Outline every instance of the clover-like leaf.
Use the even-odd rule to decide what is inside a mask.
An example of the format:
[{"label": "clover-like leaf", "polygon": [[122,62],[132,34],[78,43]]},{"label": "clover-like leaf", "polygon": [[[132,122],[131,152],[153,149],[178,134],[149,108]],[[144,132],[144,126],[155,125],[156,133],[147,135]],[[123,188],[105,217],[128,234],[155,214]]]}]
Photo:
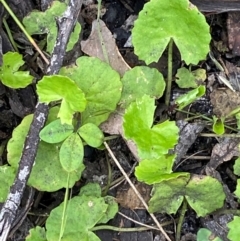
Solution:
[{"label": "clover-like leaf", "polygon": [[162,75],[157,69],[151,68],[144,66],[136,66],[126,72],[121,80],[123,84],[123,89],[121,99],[119,103],[123,108],[125,108],[132,102],[141,97],[145,94],[155,98],[157,99],[161,97],[162,96],[165,89],[165,82]]},{"label": "clover-like leaf", "polygon": [[235,161],[234,168],[233,166],[234,172],[234,174],[238,176],[240,176],[240,157],[238,157]]},{"label": "clover-like leaf", "polygon": [[9,52],[3,55],[3,64],[0,68],[0,79],[4,85],[5,85],[11,88],[23,88],[32,83],[33,77],[34,76],[29,75],[29,71],[18,71],[19,69],[24,63],[20,54],[16,52]]},{"label": "clover-like leaf", "polygon": [[116,108],[117,104],[121,97],[122,85],[119,74],[108,65],[97,58],[91,57],[81,57],[76,60],[76,65],[74,66],[65,67],[60,70],[60,74],[65,75],[74,80],[79,87],[85,94],[87,101],[87,105],[85,111],[81,114],[82,120],[82,124],[91,123],[98,125],[107,119],[111,112],[113,112]]},{"label": "clover-like leaf", "polygon": [[79,134],[88,145],[97,148],[95,147],[99,147],[103,142],[104,137],[103,133],[96,125],[91,123],[88,123],[80,127],[80,129],[78,131]]},{"label": "clover-like leaf", "polygon": [[58,117],[60,117],[62,124],[66,123],[67,124],[72,125],[72,117],[75,112],[83,112],[86,106],[86,101],[85,96],[82,90],[78,88],[75,82],[69,78],[65,76],[57,75],[50,76],[44,76],[42,80],[38,82],[37,87],[37,92],[39,96],[39,102],[49,103],[52,101],[62,100],[62,101]]},{"label": "clover-like leaf", "polygon": [[84,154],[83,148],[83,144],[80,137],[77,133],[72,133],[63,143],[61,146],[59,154],[60,160],[60,162],[62,166],[65,171],[70,172],[76,171],[79,167],[83,166],[83,152]]},{"label": "clover-like leaf", "polygon": [[134,46],[134,50],[137,55],[148,64],[152,62],[157,62],[171,39],[173,39],[181,54],[182,59],[188,64],[192,63],[196,64],[201,60],[205,59],[207,54],[209,51],[209,45],[211,38],[208,25],[203,14],[187,0],[172,0],[166,1],[152,0],[145,4],[143,9],[139,14],[139,18],[135,21],[132,33],[132,41]]},{"label": "clover-like leaf", "polygon": [[[45,12],[37,11],[38,10],[33,11],[23,19],[23,24],[25,25],[27,32],[31,35],[38,34],[47,34],[47,52],[52,53],[56,39],[57,35],[58,27],[57,28],[56,18],[61,16],[67,8],[67,7],[66,3],[58,1],[53,1],[50,8],[48,8]],[[74,30],[69,38],[70,40],[67,46],[67,51],[71,50],[76,42],[78,41],[79,36],[81,29],[81,25],[77,22],[75,26]]]},{"label": "clover-like leaf", "polygon": [[198,230],[197,235],[197,241],[202,241],[206,240],[206,241],[208,240],[211,241],[209,240],[214,241],[223,241],[222,239],[216,236],[213,232],[208,229],[204,228],[202,228]]},{"label": "clover-like leaf", "polygon": [[[38,149],[37,154],[33,168],[29,179],[28,184],[34,187],[39,190],[51,192],[56,191],[64,187],[67,187],[67,182],[68,174],[62,167],[60,163],[59,157],[59,153],[60,145],[56,144],[50,144],[40,141]],[[18,165],[22,152],[23,145],[29,129],[30,125],[32,121],[33,115],[25,116],[19,126],[14,129],[12,137],[9,141],[7,146],[8,156],[7,156],[9,164],[16,170],[18,170]],[[79,178],[81,174],[84,169],[84,165],[82,165],[74,172],[70,173],[70,177],[69,186],[71,188]],[[50,108],[50,112],[49,116],[53,119],[53,116]]]},{"label": "clover-like leaf", "polygon": [[198,216],[204,216],[222,207],[224,202],[225,196],[222,186],[217,179],[207,176],[193,175],[189,181],[189,177],[178,177],[177,179],[173,179],[161,182],[160,184],[155,184],[152,197],[149,202],[149,212],[157,212],[176,213],[182,202],[184,196],[188,203],[196,212]]},{"label": "clover-like leaf", "polygon": [[152,184],[159,183],[165,180],[175,179],[180,176],[187,176],[190,174],[188,173],[177,172],[173,173],[172,171],[172,167],[175,159],[175,155],[162,155],[160,158],[152,160],[143,160],[138,164],[140,165],[135,168],[135,174],[138,180],[146,183],[151,185]]},{"label": "clover-like leaf", "polygon": [[57,119],[52,122],[44,127],[40,132],[40,139],[48,143],[58,143],[64,140],[72,133],[74,129],[72,125],[62,124],[60,120],[61,119]]},{"label": "clover-like leaf", "polygon": [[168,153],[169,149],[173,148],[177,141],[179,136],[178,133],[178,128],[174,121],[166,121],[162,123],[152,126],[153,122],[153,117],[155,108],[154,103],[154,99],[148,96],[144,95],[143,97],[130,104],[125,113],[123,118],[124,122],[123,125],[124,131],[124,135],[126,139],[130,139],[134,141],[136,145],[138,150],[138,154],[140,159],[157,159],[164,154]]}]

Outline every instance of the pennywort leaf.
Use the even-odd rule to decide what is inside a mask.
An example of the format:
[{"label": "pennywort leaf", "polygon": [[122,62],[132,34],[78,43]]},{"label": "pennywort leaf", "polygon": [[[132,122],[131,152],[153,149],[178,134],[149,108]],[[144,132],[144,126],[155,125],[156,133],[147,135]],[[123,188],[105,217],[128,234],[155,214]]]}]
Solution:
[{"label": "pennywort leaf", "polygon": [[39,96],[39,101],[48,104],[52,101],[62,100],[61,106],[59,111],[58,116],[63,124],[65,123],[69,125],[73,124],[72,123],[72,117],[75,112],[83,112],[86,106],[86,102],[85,95],[82,90],[78,87],[74,81],[69,78],[65,76],[57,75],[50,76],[44,76],[42,80],[38,82],[37,87],[37,92]]},{"label": "pennywort leaf", "polygon": [[148,96],[144,95],[143,97],[130,104],[125,113],[123,119],[124,121],[123,126],[125,139],[130,139],[134,141],[137,147],[140,159],[157,159],[163,155],[168,153],[169,149],[173,148],[177,141],[179,136],[178,133],[178,128],[174,121],[166,121],[162,123],[153,126],[153,117],[155,108],[154,103],[154,99]]},{"label": "pennywort leaf", "polygon": [[3,55],[3,64],[0,68],[0,79],[4,85],[5,85],[11,88],[23,88],[32,83],[33,77],[34,76],[29,75],[29,71],[19,71],[19,69],[24,63],[20,54],[16,52],[9,52]]},{"label": "pennywort leaf", "polygon": [[208,25],[203,14],[193,5],[187,0],[172,0],[166,1],[152,0],[145,4],[143,9],[139,14],[139,18],[135,21],[132,33],[132,41],[134,46],[134,50],[137,55],[148,64],[152,62],[157,62],[171,39],[173,39],[181,54],[181,58],[188,64],[196,64],[201,60],[205,59],[207,54],[209,51],[209,45],[211,38]]}]

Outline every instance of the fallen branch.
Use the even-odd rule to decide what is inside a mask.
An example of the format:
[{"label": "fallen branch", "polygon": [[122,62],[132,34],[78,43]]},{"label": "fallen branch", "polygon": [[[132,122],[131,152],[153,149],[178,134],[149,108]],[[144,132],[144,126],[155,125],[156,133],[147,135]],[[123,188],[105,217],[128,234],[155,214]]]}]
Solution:
[{"label": "fallen branch", "polygon": [[[24,147],[20,161],[18,171],[13,184],[10,189],[7,199],[3,206],[1,210],[0,217],[0,241],[5,241],[7,238],[13,222],[16,217],[18,208],[19,208],[23,194],[25,188],[33,166],[37,152],[39,141],[40,141],[39,134],[40,131],[44,125],[47,118],[49,109],[48,106],[42,103],[37,103],[32,122],[27,136],[25,142]],[[50,62],[50,64],[47,70],[47,75],[57,74],[62,65],[63,59],[65,54],[66,46],[78,16],[82,4],[82,0],[70,0],[69,5],[63,16],[58,19],[57,21],[59,32],[58,30],[58,35]]]}]

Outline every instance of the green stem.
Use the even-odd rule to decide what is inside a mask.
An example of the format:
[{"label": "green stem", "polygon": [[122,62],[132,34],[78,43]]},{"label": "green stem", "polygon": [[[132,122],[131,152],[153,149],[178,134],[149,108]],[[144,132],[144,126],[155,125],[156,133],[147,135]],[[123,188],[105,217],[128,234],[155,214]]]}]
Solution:
[{"label": "green stem", "polygon": [[[120,232],[136,232],[149,230],[154,229],[154,231],[157,227],[156,226],[148,227],[143,227],[127,228],[123,228],[107,225],[98,225],[100,226],[96,226],[91,229],[91,231],[106,230],[110,230]],[[169,221],[162,223],[161,226],[166,226],[173,223],[173,221]]]},{"label": "green stem", "polygon": [[9,39],[13,47],[16,52],[19,52],[16,44],[13,38],[12,34],[6,21],[5,16],[3,19],[3,23],[7,33]]},{"label": "green stem", "polygon": [[176,241],[180,241],[181,237],[181,232],[182,226],[184,219],[185,214],[187,210],[187,202],[184,198],[183,203],[181,210],[180,216],[178,222],[176,234]]},{"label": "green stem", "polygon": [[41,56],[46,63],[49,64],[49,61],[48,60],[42,52],[38,46],[35,42],[34,40],[28,33],[22,24],[17,18],[10,8],[9,7],[5,1],[6,0],[0,0],[0,1],[9,14],[11,16],[18,26],[26,36],[32,45],[34,46]]},{"label": "green stem", "polygon": [[67,209],[69,194],[69,187],[70,173],[68,173],[67,182],[67,187],[65,193],[64,199],[63,210],[61,224],[60,232],[59,237],[59,241],[61,241],[62,237],[64,233],[67,217]]},{"label": "green stem", "polygon": [[170,103],[171,92],[172,80],[172,67],[173,51],[173,40],[171,37],[168,47],[168,73],[166,85],[165,99],[165,103],[168,107]]}]

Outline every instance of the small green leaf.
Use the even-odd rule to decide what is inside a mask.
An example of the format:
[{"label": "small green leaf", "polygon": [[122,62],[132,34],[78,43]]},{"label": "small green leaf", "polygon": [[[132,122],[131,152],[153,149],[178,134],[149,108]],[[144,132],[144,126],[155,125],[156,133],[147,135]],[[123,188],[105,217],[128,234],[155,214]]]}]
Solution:
[{"label": "small green leaf", "polygon": [[59,154],[60,160],[60,162],[63,168],[66,172],[71,172],[75,171],[81,166],[83,166],[83,153],[84,155],[83,145],[81,139],[77,133],[72,133],[63,143],[61,146]]},{"label": "small green leaf", "polygon": [[209,230],[205,228],[202,228],[198,230],[197,235],[197,241],[223,241],[222,239],[218,237]]},{"label": "small green leaf", "polygon": [[197,87],[197,83],[196,83],[194,75],[186,68],[184,67],[179,69],[178,70],[176,76],[176,82],[180,88],[195,88]]},{"label": "small green leaf", "polygon": [[26,238],[26,240],[31,241],[47,241],[46,236],[45,228],[44,228],[37,226],[36,227],[29,230],[29,234]]},{"label": "small green leaf", "polygon": [[240,179],[237,179],[237,184],[236,189],[234,193],[238,198],[239,200],[240,198]]},{"label": "small green leaf", "polygon": [[81,89],[80,90],[74,81],[65,76],[57,75],[53,75],[51,76],[44,76],[42,80],[38,82],[37,87],[37,92],[39,96],[39,101],[49,104],[52,101],[62,100],[60,110],[58,116],[63,124],[65,123],[71,125],[72,121],[73,114],[76,112],[83,112],[86,106],[86,101],[85,96]]},{"label": "small green leaf", "polygon": [[172,0],[166,1],[152,0],[145,4],[143,10],[139,13],[139,17],[134,23],[134,27],[132,31],[132,40],[135,53],[148,64],[152,62],[157,62],[171,39],[173,39],[181,54],[182,59],[189,65],[191,63],[196,64],[201,60],[205,59],[207,54],[209,51],[209,45],[211,38],[208,25],[203,14],[187,0]]},{"label": "small green leaf", "polygon": [[132,102],[141,97],[145,94],[155,98],[157,99],[161,97],[162,96],[165,89],[165,82],[162,75],[157,69],[151,68],[144,66],[138,66],[131,69],[125,73],[121,81],[122,81],[123,85],[123,89],[121,99],[119,103],[123,108],[125,108]]},{"label": "small green leaf", "polygon": [[114,218],[116,214],[118,211],[118,203],[116,202],[114,197],[110,196],[105,196],[104,199],[106,204],[108,204],[108,207],[105,213],[102,217],[98,222],[98,224],[105,223],[107,223],[110,219]]},{"label": "small green leaf", "polygon": [[57,143],[61,142],[67,138],[73,131],[74,129],[72,125],[62,124],[60,119],[57,119],[46,126],[41,130],[40,134],[40,138],[44,141],[48,143]]},{"label": "small green leaf", "polygon": [[229,227],[229,231],[227,237],[227,238],[232,241],[237,241],[239,240],[240,232],[239,226],[240,224],[240,217],[236,216],[235,215],[233,221],[229,222],[227,225],[228,229]]},{"label": "small green leaf", "polygon": [[224,124],[225,118],[221,117],[223,118],[218,118],[215,116],[213,116],[213,130],[217,135],[221,135],[225,133],[225,129]]},{"label": "small green leaf", "polygon": [[85,110],[82,114],[82,124],[91,123],[98,125],[109,118],[110,113],[116,109],[117,104],[121,97],[122,85],[119,74],[108,65],[97,58],[84,56],[77,59],[76,61],[76,65],[74,66],[65,67],[60,70],[60,74],[65,75],[74,80],[79,87],[85,94],[87,101],[87,106]]},{"label": "small green leaf", "polygon": [[238,157],[235,161],[235,163],[233,167],[234,171],[234,174],[238,176],[240,176],[240,157]]},{"label": "small green leaf", "polygon": [[130,139],[134,141],[136,145],[138,150],[138,154],[140,159],[157,159],[164,154],[168,153],[169,149],[173,148],[176,143],[177,145],[178,137],[178,128],[174,121],[166,121],[160,124],[158,124],[152,127],[154,111],[155,108],[154,103],[154,99],[146,95],[141,98],[130,104],[125,113],[123,118],[124,122],[123,125],[125,138],[129,140]]},{"label": "small green leaf", "polygon": [[95,183],[88,183],[87,185],[83,186],[80,190],[79,196],[83,195],[88,196],[93,196],[99,198],[101,197],[101,186],[100,188],[99,184]]},{"label": "small green leaf", "polygon": [[7,165],[3,165],[5,166],[0,166],[0,181],[1,185],[0,192],[0,202],[5,202],[8,194],[10,190],[10,186],[12,185],[16,174],[16,170],[14,168]]},{"label": "small green leaf", "polygon": [[32,83],[33,78],[30,74],[29,76],[29,71],[18,71],[18,70],[24,63],[20,54],[16,52],[9,52],[3,55],[3,64],[0,68],[0,79],[4,85],[5,85],[11,88],[23,88]]},{"label": "small green leaf", "polygon": [[[57,28],[56,18],[61,17],[61,16],[67,8],[67,4],[59,1],[53,1],[50,8],[49,8],[44,12],[39,11],[35,10],[33,11],[23,19],[23,24],[25,25],[27,32],[31,35],[38,34],[47,34],[47,52],[52,53],[56,39],[57,35],[58,27]],[[67,46],[67,51],[71,50],[76,42],[78,41],[80,32],[81,30],[81,26],[77,21],[76,24],[72,33],[69,39],[71,39],[70,40]]]},{"label": "small green leaf", "polygon": [[135,168],[135,174],[138,180],[146,183],[150,185],[152,184],[159,183],[165,180],[175,179],[180,176],[186,176],[190,174],[188,173],[182,173],[180,172],[172,173],[172,167],[175,159],[175,155],[162,155],[159,159],[149,160],[143,160],[138,164],[140,165]]},{"label": "small green leaf", "polygon": [[179,97],[175,100],[176,104],[180,107],[177,108],[182,109],[193,102],[197,99],[204,95],[205,94],[205,90],[206,90],[205,86],[201,85],[199,87],[193,90],[192,90],[185,94]]},{"label": "small green leaf", "polygon": [[79,134],[88,145],[96,148],[100,146],[103,142],[104,137],[103,133],[96,125],[91,123],[86,123],[88,124],[83,125],[78,131]]}]

